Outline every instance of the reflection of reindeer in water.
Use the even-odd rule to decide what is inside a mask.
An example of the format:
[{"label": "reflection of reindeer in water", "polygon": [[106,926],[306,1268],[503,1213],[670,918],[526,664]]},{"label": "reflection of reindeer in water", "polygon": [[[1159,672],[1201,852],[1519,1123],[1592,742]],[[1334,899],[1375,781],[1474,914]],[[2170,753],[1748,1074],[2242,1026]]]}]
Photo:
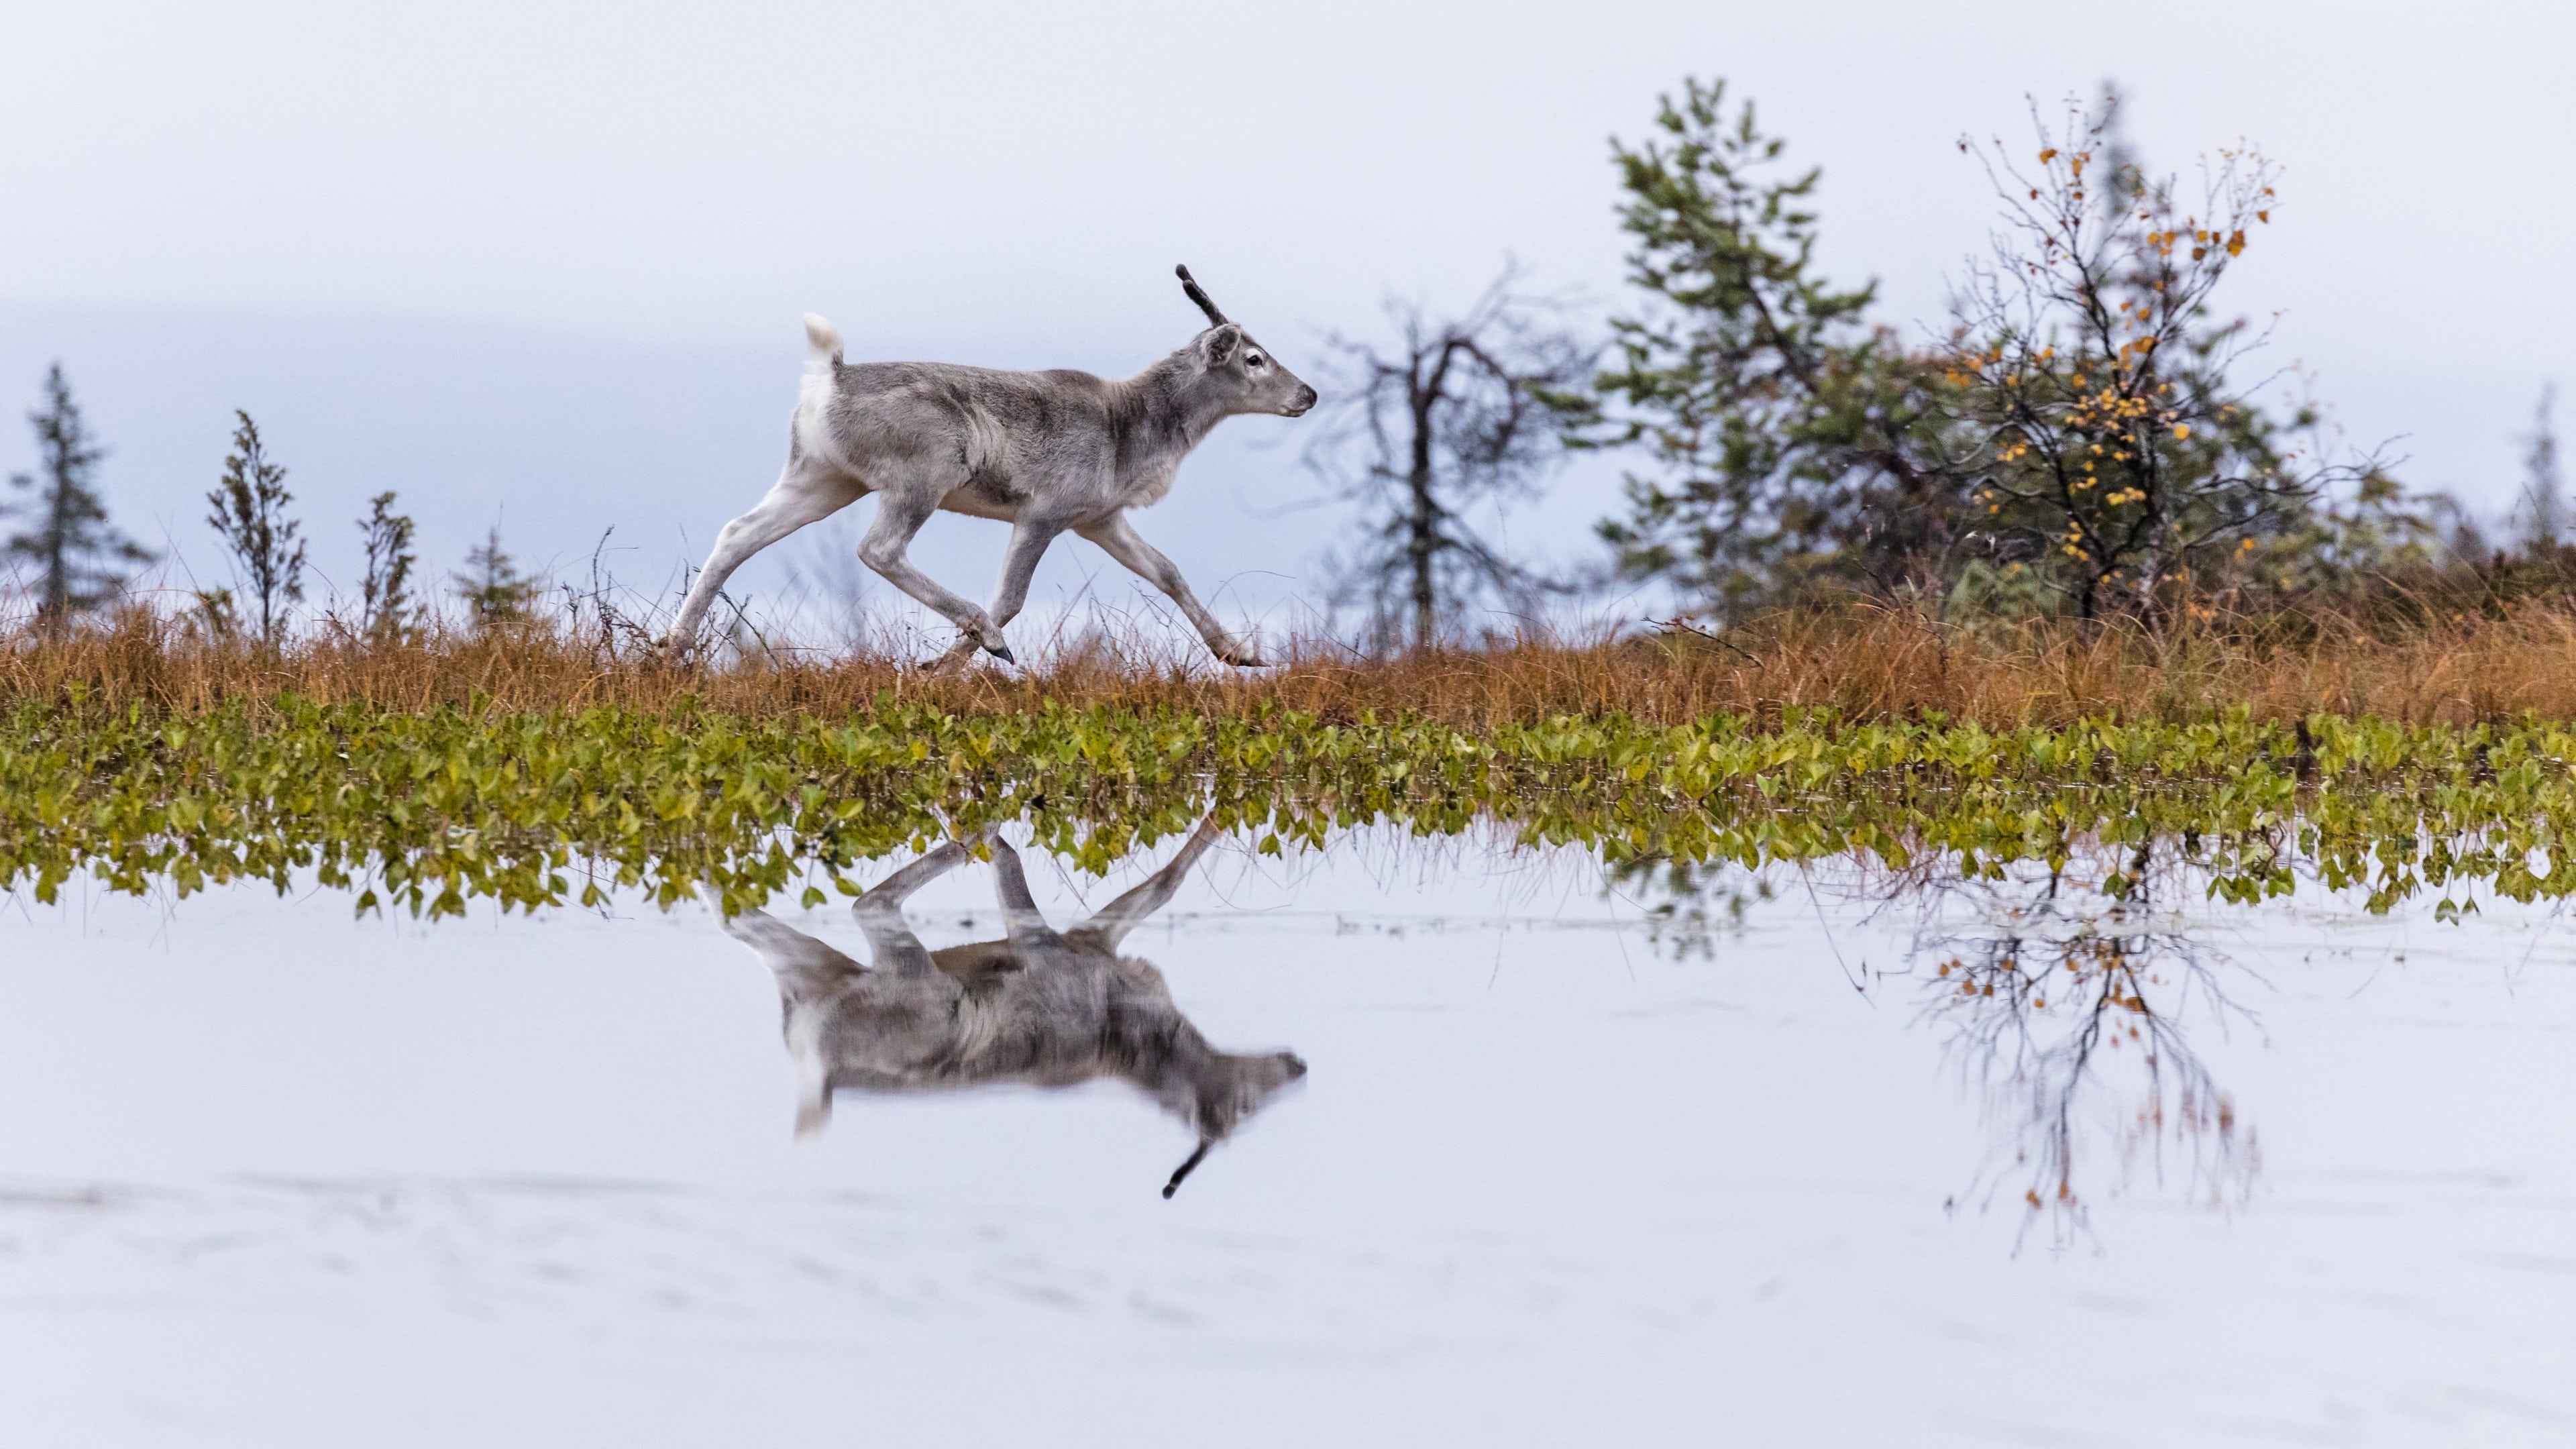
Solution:
[{"label": "reflection of reindeer in water", "polygon": [[949,842],[895,873],[856,901],[855,912],[876,960],[871,968],[755,909],[725,922],[725,930],[760,953],[776,974],[785,1009],[785,1036],[800,1077],[799,1134],[816,1131],[827,1121],[834,1091],[917,1092],[1002,1082],[1057,1088],[1110,1077],[1137,1086],[1196,1131],[1200,1143],[1163,1190],[1168,1198],[1210,1150],[1307,1069],[1292,1052],[1238,1055],[1216,1051],[1176,1007],[1157,968],[1115,950],[1126,933],[1169,901],[1186,875],[1221,833],[1210,819],[1193,834],[1173,861],[1069,932],[1055,932],[1038,914],[1016,853],[998,839],[990,840],[1007,937],[929,952],[903,921],[903,900],[969,858],[967,847]]}]

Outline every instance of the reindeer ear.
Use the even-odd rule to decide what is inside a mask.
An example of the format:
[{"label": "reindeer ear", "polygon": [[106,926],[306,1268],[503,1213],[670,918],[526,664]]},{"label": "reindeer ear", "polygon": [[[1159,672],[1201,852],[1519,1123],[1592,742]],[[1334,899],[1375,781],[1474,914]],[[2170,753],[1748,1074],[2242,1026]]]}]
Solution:
[{"label": "reindeer ear", "polygon": [[1221,366],[1230,359],[1242,341],[1243,333],[1239,326],[1229,323],[1210,329],[1202,338],[1200,350],[1209,366]]}]

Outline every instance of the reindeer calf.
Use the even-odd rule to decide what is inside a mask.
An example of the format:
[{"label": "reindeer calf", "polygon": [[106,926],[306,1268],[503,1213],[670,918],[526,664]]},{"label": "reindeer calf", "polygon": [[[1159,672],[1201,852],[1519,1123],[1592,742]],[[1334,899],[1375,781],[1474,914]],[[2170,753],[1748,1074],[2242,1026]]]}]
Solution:
[{"label": "reindeer calf", "polygon": [[[1222,313],[1181,266],[1176,275],[1211,323],[1191,343],[1128,380],[1105,380],[1079,371],[1010,372],[947,364],[843,362],[840,338],[821,316],[806,317],[809,351],[781,476],[757,507],[725,524],[675,623],[669,644],[674,654],[687,647],[726,580],[753,553],[873,492],[881,503],[858,553],[871,570],[957,625],[963,635],[944,662],[959,662],[979,646],[1005,661],[1013,660],[1001,629],[1022,608],[1035,566],[1055,537],[1069,531],[1086,538],[1173,599],[1222,662],[1254,668],[1262,662],[1199,601],[1176,566],[1137,534],[1125,514],[1164,497],[1182,460],[1220,420],[1239,414],[1303,415],[1318,396]],[[943,510],[1010,522],[1014,527],[993,601],[985,610],[942,587],[907,562],[907,545],[933,512]]]}]

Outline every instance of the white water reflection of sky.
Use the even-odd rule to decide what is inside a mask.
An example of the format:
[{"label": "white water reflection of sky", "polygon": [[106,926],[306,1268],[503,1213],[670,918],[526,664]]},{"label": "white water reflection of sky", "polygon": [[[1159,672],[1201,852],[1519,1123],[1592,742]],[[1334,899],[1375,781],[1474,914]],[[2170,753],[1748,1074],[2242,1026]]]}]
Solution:
[{"label": "white water reflection of sky", "polygon": [[[2213,1210],[2177,1156],[2117,1165],[2118,1095],[2088,1117],[2082,1230],[2020,1208],[2010,1118],[1987,1113],[1902,962],[1913,918],[1790,888],[1702,959],[1674,961],[1574,863],[1496,870],[1474,855],[1380,844],[1292,868],[1224,853],[1126,948],[1160,964],[1182,1009],[1222,1048],[1295,1048],[1313,1070],[1166,1202],[1156,1192],[1188,1134],[1123,1088],[843,1100],[820,1138],[792,1140],[793,1087],[769,973],[702,912],[352,924],[344,900],[223,891],[169,909],[98,897],[0,922],[0,1414],[31,1444],[729,1443],[772,1434],[1103,1444],[1185,1434],[1237,1442],[1747,1443],[2558,1443],[2576,1426],[2564,1365],[2576,1347],[2576,1140],[2561,1109],[2576,1082],[2576,967],[2552,917],[2492,908],[2463,928],[2283,908],[2200,923],[2251,1018],[2185,1025],[2261,1151],[2239,1203]],[[997,929],[988,876],[966,867],[917,898],[912,916],[933,947]],[[1038,864],[1037,892],[1060,925],[1073,918],[1072,885]],[[844,912],[784,918],[859,953]]]}]

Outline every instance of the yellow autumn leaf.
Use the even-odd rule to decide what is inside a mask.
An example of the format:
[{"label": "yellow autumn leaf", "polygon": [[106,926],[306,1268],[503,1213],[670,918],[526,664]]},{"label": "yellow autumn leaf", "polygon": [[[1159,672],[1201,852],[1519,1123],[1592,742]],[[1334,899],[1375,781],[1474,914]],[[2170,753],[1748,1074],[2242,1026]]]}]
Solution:
[{"label": "yellow autumn leaf", "polygon": [[2191,430],[2188,424],[2176,424],[2173,430],[2173,435],[2176,440],[2187,440],[2190,436]]},{"label": "yellow autumn leaf", "polygon": [[2045,148],[2039,154],[2039,159],[2042,165],[2052,161],[2058,153],[2057,148]]},{"label": "yellow autumn leaf", "polygon": [[2231,257],[2240,255],[2246,246],[2243,230],[2238,230],[2231,233],[2224,247]]}]

